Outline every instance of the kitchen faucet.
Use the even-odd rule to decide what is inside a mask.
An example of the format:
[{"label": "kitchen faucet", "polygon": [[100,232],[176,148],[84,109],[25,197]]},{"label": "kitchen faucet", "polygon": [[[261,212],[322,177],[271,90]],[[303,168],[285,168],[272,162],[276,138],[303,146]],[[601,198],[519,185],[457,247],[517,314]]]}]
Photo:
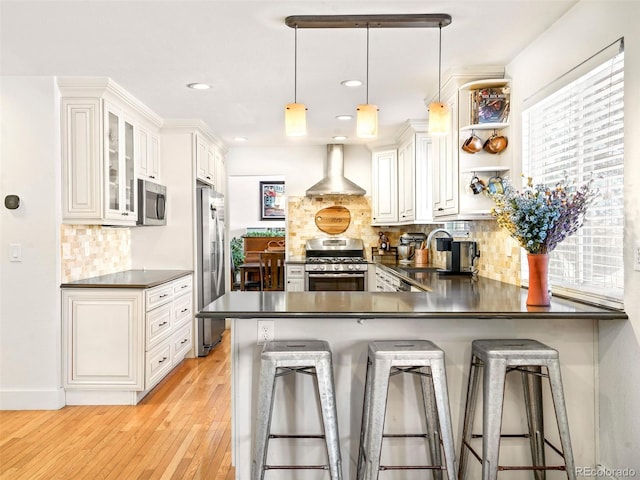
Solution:
[{"label": "kitchen faucet", "polygon": [[447,231],[446,229],[442,228],[438,228],[429,233],[426,243],[426,247],[427,251],[430,247],[430,244],[432,239],[435,235],[436,234],[441,232],[442,233],[446,234],[449,238],[453,239],[453,238],[452,234]]}]

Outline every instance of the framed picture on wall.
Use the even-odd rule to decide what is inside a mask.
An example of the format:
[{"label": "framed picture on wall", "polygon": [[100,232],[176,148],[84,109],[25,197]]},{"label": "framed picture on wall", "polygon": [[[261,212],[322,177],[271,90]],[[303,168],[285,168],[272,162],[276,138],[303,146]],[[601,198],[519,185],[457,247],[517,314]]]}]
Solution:
[{"label": "framed picture on wall", "polygon": [[286,201],[285,192],[285,181],[260,181],[260,198],[261,220],[285,220],[285,205]]}]

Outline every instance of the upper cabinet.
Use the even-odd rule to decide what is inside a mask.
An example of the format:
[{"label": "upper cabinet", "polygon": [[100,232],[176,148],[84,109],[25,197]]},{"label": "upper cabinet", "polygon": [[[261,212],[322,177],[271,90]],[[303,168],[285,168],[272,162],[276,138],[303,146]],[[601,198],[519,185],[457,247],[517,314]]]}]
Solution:
[{"label": "upper cabinet", "polygon": [[[58,78],[58,84],[61,94],[62,162],[63,166],[62,193],[63,223],[134,226],[137,220],[137,178],[142,168],[146,168],[148,178],[159,173],[159,129],[163,120],[109,78]],[[143,157],[146,165],[142,167],[139,163]]]},{"label": "upper cabinet", "polygon": [[386,148],[378,150],[374,150],[372,154],[372,225],[386,225],[398,223],[398,171],[397,150],[394,148]]},{"label": "upper cabinet", "polygon": [[138,135],[137,148],[137,165],[138,163],[137,174],[138,177],[158,183],[161,182],[160,169],[160,135],[142,125],[137,128]]},{"label": "upper cabinet", "polygon": [[372,225],[405,225],[417,223],[428,223],[432,221],[432,174],[434,154],[433,139],[426,133],[427,123],[421,120],[411,120],[406,122],[393,145],[374,149],[372,155]]},{"label": "upper cabinet", "polygon": [[224,193],[225,176],[223,165],[223,150],[214,142],[202,135],[196,135],[196,175],[197,179],[212,186],[221,193]]},{"label": "upper cabinet", "polygon": [[458,134],[457,130],[459,102],[457,88],[450,93],[445,90],[444,103],[449,104],[451,111],[449,133],[445,135],[439,135],[433,137],[435,159],[433,163],[432,179],[433,218],[439,220],[444,217],[458,214],[458,146]]}]

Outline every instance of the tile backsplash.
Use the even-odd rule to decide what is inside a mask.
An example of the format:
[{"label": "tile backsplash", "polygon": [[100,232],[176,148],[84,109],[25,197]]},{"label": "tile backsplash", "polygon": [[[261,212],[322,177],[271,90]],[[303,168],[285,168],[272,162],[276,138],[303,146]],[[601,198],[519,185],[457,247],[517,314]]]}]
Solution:
[{"label": "tile backsplash", "polygon": [[[400,235],[405,232],[422,232],[428,235],[434,228],[442,228],[442,224],[395,226],[389,227],[371,227],[371,197],[344,196],[314,197],[287,197],[287,253],[290,258],[300,258],[304,256],[304,246],[307,239],[328,235],[320,230],[315,223],[315,215],[320,209],[335,205],[347,208],[351,214],[351,221],[346,231],[340,235],[355,238],[361,238],[364,242],[367,258],[371,260],[371,247],[377,248],[379,231],[385,231],[392,246],[398,245]],[[478,275],[507,283],[520,284],[520,247],[492,220],[468,221],[469,229],[468,240],[478,241],[481,256],[478,260]],[[431,263],[443,267],[447,261],[444,252],[435,252],[435,245],[431,245]]]},{"label": "tile backsplash", "polygon": [[106,227],[90,225],[70,225],[62,224],[60,233],[61,237],[62,283],[131,269],[131,237],[129,228]]}]

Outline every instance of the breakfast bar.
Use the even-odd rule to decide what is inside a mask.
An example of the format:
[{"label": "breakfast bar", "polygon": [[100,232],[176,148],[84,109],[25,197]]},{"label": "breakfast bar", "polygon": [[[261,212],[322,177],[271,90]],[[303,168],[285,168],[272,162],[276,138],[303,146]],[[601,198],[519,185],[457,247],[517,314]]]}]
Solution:
[{"label": "breakfast bar", "polygon": [[[459,451],[472,340],[477,339],[502,338],[533,338],[553,347],[559,351],[576,466],[595,465],[598,431],[597,401],[598,393],[598,326],[600,321],[625,321],[626,313],[554,297],[550,307],[527,307],[526,302],[527,289],[483,278],[467,277],[445,278],[432,271],[411,274],[406,278],[430,291],[415,293],[345,292],[230,292],[203,308],[197,316],[231,318],[233,373],[233,461],[236,468],[236,479],[246,480],[250,478],[261,349],[258,340],[260,322],[268,322],[276,340],[307,339],[327,340],[332,350],[340,444],[344,478],[355,478],[360,432],[368,342],[375,340],[427,339],[444,349],[454,440]],[[285,378],[276,384],[276,401],[273,411],[272,432],[296,430],[308,433],[319,433],[316,396],[312,381]],[[411,430],[422,424],[415,405],[418,397],[412,394],[413,385],[390,383],[385,430],[389,432]],[[322,441],[277,439],[270,443],[269,455],[275,463],[324,461],[326,454]],[[527,431],[520,382],[509,382],[505,396],[503,430],[510,433]],[[423,439],[392,440],[385,443],[382,455],[391,464],[414,464],[427,454]],[[501,463],[520,465],[530,463],[528,442],[504,441],[501,450]],[[328,479],[325,472],[299,471],[278,471],[277,479]],[[424,471],[385,471],[385,479],[424,479]],[[469,478],[479,478],[480,463],[473,461]],[[552,428],[555,424],[553,408],[547,408],[544,414]],[[530,472],[516,472],[508,478],[529,478]],[[557,432],[549,428],[548,436],[557,440]],[[547,478],[564,478],[556,472],[548,474]],[[545,392],[545,406],[550,404],[549,392]]]}]

